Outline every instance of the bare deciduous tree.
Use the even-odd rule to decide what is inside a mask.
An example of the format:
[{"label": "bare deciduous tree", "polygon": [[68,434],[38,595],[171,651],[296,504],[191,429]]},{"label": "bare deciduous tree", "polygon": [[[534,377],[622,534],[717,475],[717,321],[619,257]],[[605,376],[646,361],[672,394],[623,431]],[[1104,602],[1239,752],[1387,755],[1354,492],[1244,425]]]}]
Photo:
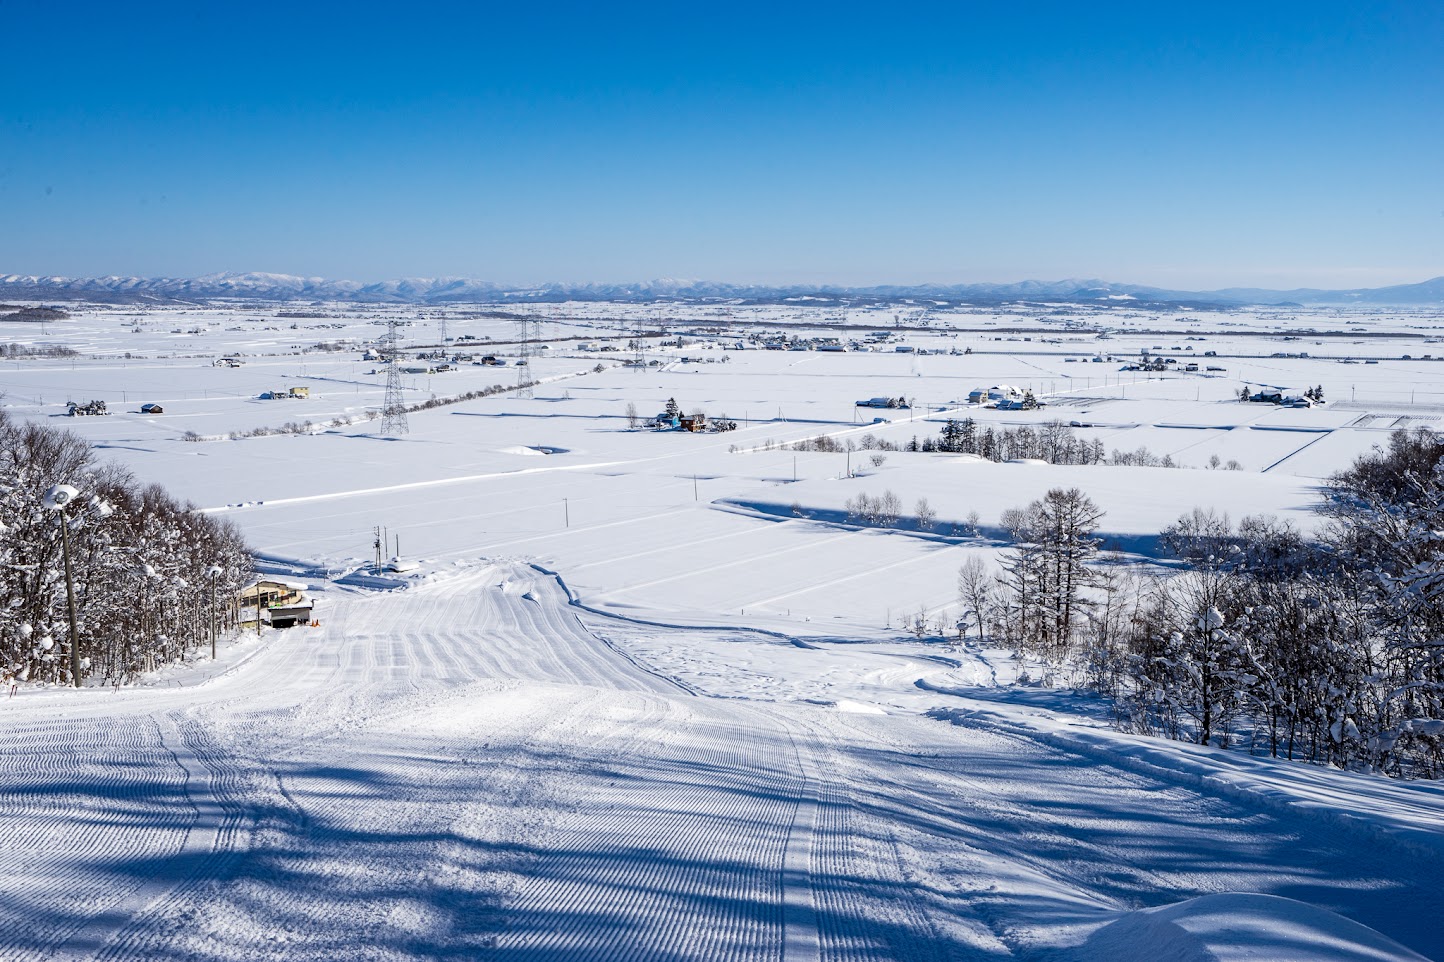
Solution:
[{"label": "bare deciduous tree", "polygon": [[915,506],[915,515],[919,531],[931,531],[936,526],[937,514],[928,501],[926,497],[920,497]]},{"label": "bare deciduous tree", "polygon": [[991,614],[995,584],[993,574],[988,565],[975,555],[970,555],[958,569],[958,597],[967,612],[971,612],[973,624],[977,631],[980,645],[985,640],[985,625]]}]

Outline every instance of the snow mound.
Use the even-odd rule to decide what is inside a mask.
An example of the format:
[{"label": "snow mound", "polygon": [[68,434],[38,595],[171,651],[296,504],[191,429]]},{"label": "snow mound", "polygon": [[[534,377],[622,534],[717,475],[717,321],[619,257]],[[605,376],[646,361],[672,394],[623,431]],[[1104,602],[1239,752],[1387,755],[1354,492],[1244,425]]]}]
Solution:
[{"label": "snow mound", "polygon": [[558,447],[541,445],[536,446],[515,445],[494,449],[496,453],[525,456],[543,456],[566,453],[567,449]]},{"label": "snow mound", "polygon": [[1427,962],[1422,957],[1368,927],[1312,905],[1277,896],[1231,893],[1199,897],[1163,907],[1135,911],[1096,931],[1073,957],[1080,962],[1103,962],[1147,958],[1155,962],[1386,962]]},{"label": "snow mound", "polygon": [[885,710],[875,705],[849,700],[840,700],[835,703],[836,710],[850,713],[883,715],[888,714]]}]

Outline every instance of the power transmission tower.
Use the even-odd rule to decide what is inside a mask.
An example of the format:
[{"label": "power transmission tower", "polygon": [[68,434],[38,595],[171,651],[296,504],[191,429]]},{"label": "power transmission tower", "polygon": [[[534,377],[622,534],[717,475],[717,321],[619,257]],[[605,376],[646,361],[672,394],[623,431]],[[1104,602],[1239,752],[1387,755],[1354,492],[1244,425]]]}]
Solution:
[{"label": "power transmission tower", "polygon": [[518,379],[515,396],[519,398],[530,398],[534,397],[533,386],[533,379],[530,364],[532,353],[532,341],[535,336],[538,322],[528,317],[518,318],[519,346],[517,364]]},{"label": "power transmission tower", "polygon": [[387,378],[383,409],[382,433],[388,435],[395,434],[400,435],[410,432],[402,392],[398,321],[394,317],[389,320],[387,333],[383,341],[382,353],[388,364]]},{"label": "power transmission tower", "polygon": [[440,350],[444,356],[447,352],[447,318],[445,313],[440,315],[439,324]]}]

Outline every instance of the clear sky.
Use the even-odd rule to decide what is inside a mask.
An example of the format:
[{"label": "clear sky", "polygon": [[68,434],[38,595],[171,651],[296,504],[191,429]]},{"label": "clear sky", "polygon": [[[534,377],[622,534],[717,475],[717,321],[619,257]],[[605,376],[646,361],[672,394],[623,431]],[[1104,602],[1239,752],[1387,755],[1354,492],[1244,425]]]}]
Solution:
[{"label": "clear sky", "polygon": [[1094,277],[1191,289],[1227,286],[1374,286],[1444,275],[1444,2],[1401,2],[789,4],[785,2],[434,4],[116,3],[0,1],[0,273],[190,275],[226,270],[259,270],[371,281],[403,276],[462,275],[508,283],[684,277],[743,282],[876,284]]}]

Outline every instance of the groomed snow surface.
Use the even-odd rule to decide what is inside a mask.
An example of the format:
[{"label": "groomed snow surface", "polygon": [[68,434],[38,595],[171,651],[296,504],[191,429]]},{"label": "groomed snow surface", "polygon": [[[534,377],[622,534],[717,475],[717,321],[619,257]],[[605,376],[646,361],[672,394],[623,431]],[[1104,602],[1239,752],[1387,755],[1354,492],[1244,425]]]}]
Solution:
[{"label": "groomed snow surface", "polygon": [[[1382,960],[1443,958],[1444,790],[1113,732],[1097,699],[1020,684],[1007,652],[907,636],[907,618],[957,619],[956,569],[969,556],[993,563],[1008,546],[997,516],[1056,487],[1080,486],[1107,512],[1102,533],[1120,550],[1151,557],[1159,528],[1198,505],[1239,516],[1267,510],[1311,529],[1319,480],[1401,426],[1441,422],[1440,367],[1399,355],[1437,352],[1439,318],[1362,313],[1160,316],[1110,311],[1111,338],[1078,333],[1057,310],[934,313],[935,331],[905,336],[930,354],[727,351],[708,344],[647,349],[660,363],[637,372],[579,342],[621,343],[656,317],[650,305],[538,305],[550,349],[535,359],[536,398],[500,395],[410,414],[411,433],[388,439],[363,415],[380,404],[384,373],[358,355],[379,317],[332,305],[318,324],[247,306],[187,310],[84,308],[71,321],[0,331],[5,342],[72,344],[83,357],[5,363],[0,382],[8,414],[75,429],[104,455],[241,526],[265,572],[308,582],[321,625],[226,640],[219,661],[169,666],[144,685],[113,691],[26,688],[0,702],[0,959],[913,960]],[[1195,469],[994,464],[944,454],[791,452],[780,444],[825,435],[840,443],[932,436],[955,411],[997,428],[1061,418],[1113,450],[1147,446]],[[932,504],[938,527],[882,531],[845,524],[846,500],[887,490]],[[651,416],[669,398],[740,422],[728,435],[628,431],[627,404]],[[1126,375],[1094,356],[1216,350],[1222,375]],[[515,381],[514,367],[406,377],[408,402]],[[1332,404],[1300,411],[1233,401],[1242,386],[1323,384]],[[1044,412],[999,412],[956,405],[970,388],[1024,384],[1051,402]],[[449,334],[514,360],[513,325],[457,308]],[[822,324],[828,313],[747,305],[713,311],[712,325]],[[373,526],[384,526],[415,571],[378,577],[356,571],[373,553]],[[906,394],[918,403],[871,425],[852,400]],[[65,399],[107,399],[111,417],[63,418]],[[437,344],[433,320],[409,311],[408,343]],[[307,400],[258,401],[261,391],[307,384]],[[298,433],[227,440],[226,436],[310,420]],[[853,311],[852,323],[891,329],[895,313]],[[304,352],[310,344],[346,338],[356,350]],[[1244,471],[1198,471],[1215,453]],[[1309,331],[1349,329],[1321,346]]]},{"label": "groomed snow surface", "polygon": [[[689,633],[580,613],[554,578],[519,563],[463,566],[395,593],[333,592],[321,626],[245,640],[204,680],[193,675],[117,692],[25,691],[6,703],[0,756],[0,958],[12,959],[1414,959],[1439,947],[1435,835],[1411,840],[1399,823],[1444,801],[1432,788],[1365,780],[1381,816],[1310,803],[1306,792],[1351,777],[1312,769],[1276,779],[1269,794],[1231,787],[1160,743],[1152,760],[1099,749],[1112,737],[1104,729],[1081,743],[1033,711],[956,698],[950,725],[877,702],[889,690],[905,702],[918,690],[903,680],[929,671],[918,657],[850,645],[806,648],[744,631],[700,632],[699,644],[732,647],[743,680],[734,685],[724,663],[670,678],[644,652],[689,644]],[[724,697],[745,686],[746,667],[836,678],[830,702]],[[958,677],[934,663],[936,686]]]}]

